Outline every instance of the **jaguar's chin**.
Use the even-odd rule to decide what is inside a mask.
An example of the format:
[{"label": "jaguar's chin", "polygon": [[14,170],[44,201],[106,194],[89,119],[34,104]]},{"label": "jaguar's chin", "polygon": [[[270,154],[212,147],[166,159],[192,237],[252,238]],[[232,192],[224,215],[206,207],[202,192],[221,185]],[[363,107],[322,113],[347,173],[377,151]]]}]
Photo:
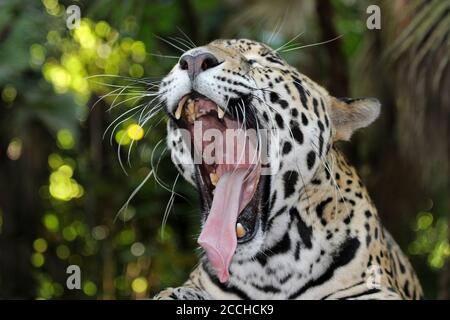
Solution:
[{"label": "jaguar's chin", "polygon": [[[261,174],[261,163],[259,154],[258,137],[255,126],[239,117],[239,113],[233,113],[230,109],[224,110],[211,100],[193,91],[181,99],[173,116],[174,120],[178,127],[189,131],[190,141],[185,142],[191,146],[191,155],[195,165],[195,180],[201,201],[203,226],[198,242],[205,250],[210,263],[215,270],[220,281],[224,282],[228,280],[229,274],[228,269],[238,244],[243,244],[253,239],[261,223],[261,213],[265,204],[263,200],[266,193],[265,187],[267,182],[267,177]],[[252,129],[254,134],[248,134]]]}]

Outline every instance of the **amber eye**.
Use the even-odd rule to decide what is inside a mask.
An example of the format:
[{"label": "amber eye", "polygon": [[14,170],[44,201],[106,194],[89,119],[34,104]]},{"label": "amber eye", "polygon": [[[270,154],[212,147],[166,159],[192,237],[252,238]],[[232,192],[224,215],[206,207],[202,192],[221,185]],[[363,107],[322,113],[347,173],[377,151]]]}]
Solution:
[{"label": "amber eye", "polygon": [[260,64],[260,63],[253,59],[248,59],[247,61],[252,67],[259,68],[263,68],[264,66]]}]

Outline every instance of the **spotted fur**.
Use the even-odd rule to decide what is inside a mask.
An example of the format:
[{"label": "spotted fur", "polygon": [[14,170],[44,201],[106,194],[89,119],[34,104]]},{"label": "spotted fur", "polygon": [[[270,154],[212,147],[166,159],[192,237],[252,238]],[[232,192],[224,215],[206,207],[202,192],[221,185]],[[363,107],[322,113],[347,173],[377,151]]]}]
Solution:
[{"label": "spotted fur", "polygon": [[[373,99],[336,99],[323,88],[285,62],[276,51],[263,44],[245,40],[219,40],[187,52],[192,54],[199,50],[210,52],[218,58],[220,64],[199,74],[193,82],[177,64],[162,82],[160,92],[169,114],[173,113],[180,98],[194,90],[225,106],[234,101],[243,101],[262,126],[271,130],[270,154],[280,161],[270,162],[271,175],[263,207],[259,213],[261,221],[254,239],[238,246],[230,267],[230,279],[226,284],[219,283],[205,256],[182,287],[165,289],[156,299],[417,299],[422,297],[421,286],[408,260],[381,223],[376,209],[355,169],[348,164],[341,152],[332,145],[335,141],[349,139],[354,130],[369,125],[379,114],[379,103]],[[174,128],[173,120],[169,120],[167,140],[173,159],[184,178],[195,186],[196,179],[191,157],[183,139]]]}]

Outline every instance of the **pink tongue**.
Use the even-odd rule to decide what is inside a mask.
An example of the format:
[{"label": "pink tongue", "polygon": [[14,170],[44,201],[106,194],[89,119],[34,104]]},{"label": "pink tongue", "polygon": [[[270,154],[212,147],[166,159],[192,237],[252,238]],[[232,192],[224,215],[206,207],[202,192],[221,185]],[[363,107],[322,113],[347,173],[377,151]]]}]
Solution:
[{"label": "pink tongue", "polygon": [[244,180],[249,169],[243,168],[238,169],[226,172],[220,177],[216,187],[211,209],[202,231],[198,240],[199,245],[203,247],[206,253],[210,263],[215,270],[220,282],[225,283],[229,277],[229,266],[237,245],[236,226],[237,217],[240,211],[248,204],[248,200],[242,198],[247,198],[243,189],[245,188]]}]

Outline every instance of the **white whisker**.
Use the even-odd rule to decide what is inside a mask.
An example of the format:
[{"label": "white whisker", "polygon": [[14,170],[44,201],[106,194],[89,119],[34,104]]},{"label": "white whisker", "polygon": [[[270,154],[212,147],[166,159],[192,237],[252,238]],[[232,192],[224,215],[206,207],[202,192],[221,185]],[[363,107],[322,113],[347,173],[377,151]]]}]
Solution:
[{"label": "white whisker", "polygon": [[114,224],[121,213],[125,213],[128,207],[130,202],[143,186],[153,174],[153,171],[151,170],[140,184],[135,189],[131,194],[125,203],[121,208],[116,215],[114,219]]},{"label": "white whisker", "polygon": [[290,48],[283,50],[280,51],[284,53],[286,52],[289,52],[295,50],[311,47],[320,45],[329,43],[339,39],[344,36],[342,35],[340,35],[332,39],[321,42],[306,45]]},{"label": "white whisker", "polygon": [[174,190],[177,183],[178,179],[180,176],[178,173],[173,184],[171,192],[171,195],[167,204],[165,210],[163,217],[161,229],[161,236],[163,236],[165,228],[168,218],[170,212],[173,206],[173,205],[175,198],[175,194]]}]

